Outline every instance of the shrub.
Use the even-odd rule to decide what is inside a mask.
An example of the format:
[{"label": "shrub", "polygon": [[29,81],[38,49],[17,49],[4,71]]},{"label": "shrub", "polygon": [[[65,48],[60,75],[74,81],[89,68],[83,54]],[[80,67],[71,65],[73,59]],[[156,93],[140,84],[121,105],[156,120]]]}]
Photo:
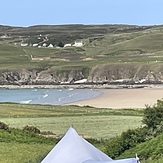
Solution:
[{"label": "shrub", "polygon": [[147,130],[148,132],[147,128],[138,128],[136,129],[132,129],[132,130],[130,129],[125,132],[124,131],[121,135],[111,139],[111,140],[108,141],[108,145],[106,151],[107,149],[107,153],[110,157],[115,158],[122,154],[124,151],[136,146],[137,144],[145,141],[146,140]]},{"label": "shrub", "polygon": [[9,129],[8,125],[2,122],[0,122],[0,129],[4,130],[9,131]]},{"label": "shrub", "polygon": [[39,129],[38,128],[34,126],[30,126],[26,125],[23,129],[23,130],[28,131],[39,134],[41,133]]},{"label": "shrub", "polygon": [[144,109],[144,114],[143,121],[142,121],[148,128],[153,130],[153,131],[159,127],[159,126],[163,121],[163,100],[158,100],[156,105],[151,106],[153,107],[147,106],[146,107],[145,111]]}]

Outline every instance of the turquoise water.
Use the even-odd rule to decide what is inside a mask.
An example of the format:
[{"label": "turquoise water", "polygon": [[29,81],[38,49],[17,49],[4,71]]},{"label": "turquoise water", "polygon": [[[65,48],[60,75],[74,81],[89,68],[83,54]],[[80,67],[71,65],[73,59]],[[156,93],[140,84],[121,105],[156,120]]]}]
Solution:
[{"label": "turquoise water", "polygon": [[77,101],[84,100],[96,97],[96,96],[100,95],[100,92],[96,90],[88,89],[75,89],[69,88],[71,89],[0,89],[0,102],[12,102],[28,104],[47,104],[60,105],[69,103]]}]

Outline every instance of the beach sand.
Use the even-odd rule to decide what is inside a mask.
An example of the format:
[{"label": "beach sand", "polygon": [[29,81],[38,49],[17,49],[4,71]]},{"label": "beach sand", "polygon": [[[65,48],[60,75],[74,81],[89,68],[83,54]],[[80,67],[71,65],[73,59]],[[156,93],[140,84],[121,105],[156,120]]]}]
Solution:
[{"label": "beach sand", "polygon": [[70,103],[69,105],[87,106],[91,106],[99,108],[112,108],[116,109],[125,108],[145,108],[146,105],[151,105],[156,104],[158,99],[160,99],[160,101],[163,97],[163,87],[159,88],[155,87],[154,88],[150,88],[124,89],[99,89],[99,90],[102,94],[99,96],[92,99]]}]

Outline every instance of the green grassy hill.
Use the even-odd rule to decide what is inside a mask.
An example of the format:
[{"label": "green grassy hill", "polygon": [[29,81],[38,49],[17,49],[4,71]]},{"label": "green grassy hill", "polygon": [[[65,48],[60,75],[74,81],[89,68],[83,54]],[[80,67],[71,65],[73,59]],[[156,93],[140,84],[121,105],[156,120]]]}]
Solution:
[{"label": "green grassy hill", "polygon": [[156,137],[143,143],[139,144],[135,147],[130,149],[130,150],[125,151],[119,158],[132,157],[133,157],[133,155],[137,153],[139,157],[141,162],[144,163],[162,163],[163,161],[163,134],[161,134]]},{"label": "green grassy hill", "polygon": [[[121,79],[126,78],[123,76],[117,76],[110,79],[109,73],[116,76],[115,65],[117,65],[117,71],[121,71],[121,69],[125,68],[124,64],[131,68],[128,69],[135,69],[132,76],[135,76],[137,72],[146,74],[144,77],[141,73],[139,78],[148,78],[149,74],[145,73],[152,71],[157,76],[154,82],[161,80],[160,74],[162,74],[162,68],[163,54],[163,26],[151,26],[117,25],[72,25],[50,26],[45,26],[17,27],[0,26],[0,64],[1,62],[0,71],[0,78],[2,76],[1,83],[12,84],[18,83],[22,81],[27,84],[29,80],[27,76],[31,76],[28,71],[35,71],[31,74],[37,73],[30,78],[33,78],[42,71],[47,71],[43,74],[49,74],[47,81],[52,84],[55,80],[56,83],[79,80],[83,78],[93,78],[103,80],[98,82],[105,82],[104,79],[111,81],[117,79]],[[84,43],[82,47],[61,47],[67,44],[74,44],[76,40],[80,40]],[[110,69],[106,66],[98,75],[93,77],[90,75],[94,69],[98,70],[102,65],[110,65]],[[5,76],[7,71],[12,73],[6,79],[11,81],[6,82]],[[143,64],[148,64],[146,72],[141,68]],[[26,73],[27,80],[23,81],[22,73]],[[48,48],[48,44],[53,44],[54,48]],[[21,46],[22,43],[28,43],[28,46]],[[47,83],[40,78],[40,83]],[[36,43],[40,48],[32,46]],[[45,48],[42,43],[47,43]],[[35,83],[35,81],[31,81],[28,83]],[[71,72],[71,79],[68,77]],[[139,72],[139,68],[144,71]],[[39,76],[43,76],[42,72]],[[17,82],[18,78],[21,80]],[[14,75],[17,73],[16,78]],[[125,77],[129,78],[129,75]]]},{"label": "green grassy hill", "polygon": [[[157,60],[158,62],[163,60],[162,52],[163,50],[162,42],[163,38],[163,26],[140,26],[118,25],[64,25],[62,26],[34,26],[25,28],[23,27],[11,27],[1,26],[0,31],[1,38],[0,39],[0,56],[1,70],[8,69],[18,69],[23,67],[28,68],[35,67],[44,68],[47,66],[59,66],[63,65],[72,66],[77,64],[91,67],[98,64],[108,63],[127,62],[152,62]],[[33,43],[37,43],[41,42],[40,39],[48,44],[52,43],[56,47],[58,46],[58,42],[63,42],[63,44],[69,43],[73,44],[77,40],[83,40],[84,46],[80,48],[71,47],[63,48],[52,48],[22,47],[19,45],[23,42]],[[32,57],[35,58],[32,61]]]}]

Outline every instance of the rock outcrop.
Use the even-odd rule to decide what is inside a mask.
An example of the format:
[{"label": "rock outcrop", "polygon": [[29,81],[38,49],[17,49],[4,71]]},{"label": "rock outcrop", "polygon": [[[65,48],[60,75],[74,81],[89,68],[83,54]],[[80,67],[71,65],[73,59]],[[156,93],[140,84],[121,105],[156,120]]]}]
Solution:
[{"label": "rock outcrop", "polygon": [[[75,82],[78,81],[83,81],[88,84],[97,83],[105,83],[118,84],[118,83],[122,84],[126,84],[147,83],[147,84],[154,83],[156,84],[163,83],[163,65],[160,63],[151,64],[147,63],[148,64],[142,64],[125,63],[121,64],[111,64],[99,65],[95,66],[90,69],[86,67],[73,67],[69,68],[65,67],[66,68],[58,69],[53,67],[45,70],[38,70],[34,69],[30,70],[21,70],[5,71],[1,73],[0,80],[0,85],[44,85],[67,84],[71,84],[76,83],[80,84],[80,82]],[[88,79],[86,80],[81,80],[83,79]]]}]

